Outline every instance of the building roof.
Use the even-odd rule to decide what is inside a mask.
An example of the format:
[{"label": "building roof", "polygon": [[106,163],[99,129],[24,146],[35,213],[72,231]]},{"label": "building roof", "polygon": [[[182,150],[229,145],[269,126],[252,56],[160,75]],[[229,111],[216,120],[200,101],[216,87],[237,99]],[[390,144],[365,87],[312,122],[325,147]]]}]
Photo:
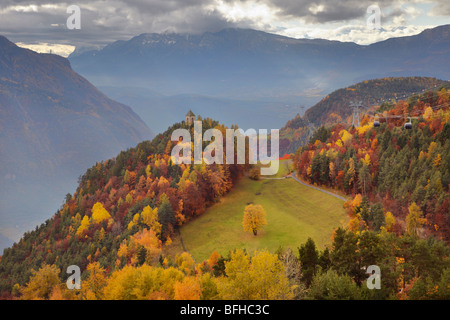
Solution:
[{"label": "building roof", "polygon": [[186,115],[186,116],[190,116],[191,117],[196,115],[190,110],[189,111]]}]

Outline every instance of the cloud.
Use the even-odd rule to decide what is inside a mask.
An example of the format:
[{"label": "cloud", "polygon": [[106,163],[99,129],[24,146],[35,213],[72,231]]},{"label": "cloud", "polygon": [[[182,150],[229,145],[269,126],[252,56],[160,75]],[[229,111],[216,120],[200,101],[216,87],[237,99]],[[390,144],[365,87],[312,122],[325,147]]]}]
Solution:
[{"label": "cloud", "polygon": [[268,0],[268,3],[280,9],[281,14],[290,18],[300,18],[307,23],[320,23],[349,20],[364,16],[366,8],[369,6],[363,3],[366,1],[353,1],[355,0],[345,1],[319,0],[315,1],[297,0]]},{"label": "cloud", "polygon": [[75,46],[69,45],[45,43],[29,44],[18,42],[16,44],[17,46],[32,50],[39,53],[50,53],[58,55],[65,57],[67,57],[75,50]]},{"label": "cloud", "polygon": [[430,12],[430,15],[433,16],[450,16],[450,2],[446,0],[444,1],[438,1],[436,5],[434,6]]},{"label": "cloud", "polygon": [[234,23],[229,21],[217,10],[212,10],[209,4],[214,1],[192,0],[154,0],[144,1],[112,0],[107,2],[102,0],[86,1],[76,1],[81,10],[81,30],[67,30],[66,21],[70,14],[66,14],[67,7],[72,4],[61,1],[50,4],[38,0],[25,5],[24,1],[18,3],[7,0],[0,5],[0,29],[2,34],[16,42],[30,43],[49,42],[57,42],[63,44],[74,44],[78,46],[87,46],[94,42],[106,44],[119,39],[127,39],[138,34],[148,32],[163,32],[167,31],[197,33],[208,30],[215,31],[234,25]]},{"label": "cloud", "polygon": [[[45,43],[83,47],[102,46],[117,40],[125,40],[142,33],[156,32],[201,33],[206,31],[213,32],[229,27],[252,28],[264,31],[285,34],[299,38],[305,35],[309,37],[321,36],[327,39],[344,39],[361,43],[367,43],[376,39],[383,39],[401,32],[408,34],[419,32],[422,27],[407,25],[418,16],[428,17],[433,14],[450,15],[450,5],[447,0],[439,0],[432,2],[428,0],[415,0],[411,1],[401,0],[325,0],[110,0],[106,1],[102,0],[52,1],[2,0],[0,4],[0,29],[3,35],[15,42],[34,45]],[[366,24],[367,8],[374,3],[378,4],[382,11],[382,24],[384,29],[375,34],[362,29]],[[67,30],[66,21],[69,15],[66,11],[67,7],[75,2],[81,9],[81,30]],[[428,11],[423,13],[422,6],[424,2],[428,7]],[[354,27],[350,32],[348,27]]]},{"label": "cloud", "polygon": [[324,29],[304,27],[285,29],[279,33],[290,37],[314,39],[323,39],[334,40],[344,42],[354,42],[360,45],[367,45],[395,37],[401,37],[415,35],[428,28],[432,28],[434,26],[409,26],[383,25],[381,30],[372,30],[363,25],[345,25],[331,29]]}]

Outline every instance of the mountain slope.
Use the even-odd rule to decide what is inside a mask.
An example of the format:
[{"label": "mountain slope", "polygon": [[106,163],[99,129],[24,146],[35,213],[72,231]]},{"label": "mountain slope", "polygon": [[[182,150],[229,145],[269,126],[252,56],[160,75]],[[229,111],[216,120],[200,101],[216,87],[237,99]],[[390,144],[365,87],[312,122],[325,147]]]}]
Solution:
[{"label": "mountain slope", "polygon": [[424,77],[406,77],[394,78],[387,78],[368,80],[358,83],[348,87],[336,90],[325,97],[319,102],[307,110],[303,116],[297,115],[294,119],[289,121],[280,131],[280,154],[289,153],[294,153],[300,146],[304,145],[308,142],[312,129],[323,125],[330,126],[342,123],[349,125],[352,121],[353,103],[361,102],[362,106],[361,112],[371,106],[378,106],[384,102],[388,102],[392,100],[407,100],[410,96],[421,93],[425,90],[437,89],[443,86],[448,87],[450,86],[449,82],[434,78]]},{"label": "mountain slope", "polygon": [[[443,88],[433,94],[424,94],[415,99],[411,99],[409,104],[402,101],[395,103],[389,110],[385,110],[384,116],[379,127],[373,126],[373,118],[366,116],[362,118],[360,127],[346,126],[339,124],[326,129],[327,133],[313,138],[310,143],[299,149],[295,156],[294,166],[300,177],[310,183],[337,189],[350,195],[367,196],[367,201],[374,203],[381,203],[385,213],[390,211],[400,222],[396,228],[406,228],[408,232],[422,235],[428,233],[439,237],[449,243],[450,239],[450,130],[449,89]],[[383,210],[381,215],[366,211],[362,202],[360,216],[352,216],[354,231],[364,227],[359,221],[380,229],[384,223]],[[410,221],[411,206],[419,208],[424,219],[416,225]],[[413,115],[411,131],[403,127],[405,110]],[[354,200],[353,207],[358,206]]]},{"label": "mountain slope", "polygon": [[[174,165],[171,161],[171,137],[174,129],[194,129],[183,122],[175,124],[163,133],[158,135],[151,141],[143,141],[136,146],[121,152],[112,159],[100,162],[91,167],[80,177],[78,186],[72,195],[67,195],[61,209],[34,230],[26,233],[12,248],[5,249],[0,261],[0,298],[5,289],[10,290],[15,283],[26,284],[31,268],[38,269],[44,261],[65,268],[76,263],[82,270],[93,258],[109,268],[116,264],[119,252],[123,252],[124,244],[129,241],[130,254],[132,253],[131,242],[145,240],[145,245],[152,247],[147,256],[149,261],[158,261],[161,253],[161,242],[169,244],[177,228],[203,213],[205,209],[215,203],[230,190],[236,181],[243,175],[245,165]],[[203,132],[221,124],[207,117],[202,123]],[[99,217],[97,209],[100,205],[102,213]],[[122,263],[126,264],[127,259],[124,255]],[[143,235],[146,239],[137,240]]]},{"label": "mountain slope", "polygon": [[[331,281],[350,284],[354,287],[339,295],[344,299],[448,299],[449,251],[447,245],[433,236],[424,238],[415,235],[420,219],[416,219],[405,228],[396,210],[408,211],[402,199],[379,198],[376,204],[358,195],[346,207],[352,219],[347,228],[339,227],[330,235],[322,223],[327,223],[313,216],[318,203],[326,203],[322,197],[289,203],[299,185],[293,179],[271,180],[279,187],[270,186],[270,181],[254,183],[243,196],[225,195],[244,171],[239,165],[173,165],[170,160],[170,136],[174,129],[189,128],[183,123],[177,123],[151,141],[146,141],[119,154],[116,158],[99,163],[87,170],[73,196],[67,196],[64,205],[49,219],[34,230],[26,233],[19,243],[5,250],[0,260],[0,299],[136,300],[193,298],[197,300],[242,299],[248,296],[249,288],[258,292],[282,292],[274,299],[292,299],[281,286],[292,285],[292,290],[302,285],[308,297],[315,299],[336,299],[335,293],[317,295],[315,287],[308,288],[299,275],[290,283],[285,272],[290,267],[297,270],[311,260],[308,255],[300,254],[300,261],[292,252],[287,256],[277,243],[292,235],[315,236],[307,229],[314,228],[316,218],[320,226],[317,230],[333,243],[322,252],[312,238],[300,246],[300,252],[316,250],[314,266],[319,270],[314,280],[335,273]],[[394,122],[377,128],[349,129],[355,137],[342,145],[338,131],[325,143],[311,144],[304,152],[304,156],[295,159],[295,168],[311,177],[349,189],[359,190],[354,168],[348,171],[346,157],[356,165],[370,166],[370,171],[394,188],[414,189],[418,178],[417,191],[412,194],[426,209],[435,207],[437,212],[427,211],[425,228],[438,236],[448,234],[448,192],[450,153],[450,138],[449,113],[440,111],[428,113],[428,119],[415,122],[416,129],[412,131],[395,128]],[[220,255],[216,249],[231,237],[224,238],[211,248],[202,261],[194,260],[183,244],[184,252],[175,256],[168,253],[173,233],[181,225],[192,226],[191,232],[202,232],[209,239],[222,232],[210,224],[214,218],[199,215],[212,204],[214,210],[227,203],[233,207],[229,212],[231,218],[221,224],[221,228],[239,230],[233,236],[230,256]],[[253,200],[268,209],[269,224],[280,224],[276,211],[290,209],[284,212],[291,227],[295,219],[305,224],[305,228],[286,228],[277,236],[267,228],[257,236],[244,236],[238,213]],[[383,272],[381,291],[367,289],[365,271],[361,266],[376,264]],[[82,274],[81,290],[67,290],[68,266],[78,266]],[[256,246],[252,259],[243,255],[241,239]],[[217,122],[205,118],[202,128],[223,127]],[[271,237],[274,254],[263,247]],[[442,92],[439,100],[448,101],[448,92]],[[270,207],[266,201],[286,201]],[[345,170],[347,176],[354,175],[355,181],[341,176]],[[224,209],[214,212],[216,216],[227,214]],[[330,220],[338,218],[325,208]],[[269,297],[265,295],[250,297],[256,300]],[[421,209],[414,203],[414,215]],[[395,172],[391,173],[391,163],[395,163]],[[237,282],[230,287],[230,278]],[[336,170],[321,172],[329,167]],[[311,166],[302,160],[312,161]],[[421,109],[426,104],[418,103]]]},{"label": "mountain slope", "polygon": [[44,219],[43,213],[52,205],[53,211],[60,202],[54,202],[55,197],[61,199],[61,190],[75,184],[77,178],[83,170],[94,162],[111,157],[119,151],[152,137],[153,133],[130,108],[108,98],[85,79],[73,71],[68,60],[59,56],[47,54],[40,54],[18,47],[3,37],[0,37],[0,161],[1,206],[0,211],[1,227],[0,232],[11,238],[16,225],[19,229],[18,234],[34,226],[30,223]]},{"label": "mountain slope", "polygon": [[[301,111],[299,106],[312,106],[329,92],[363,80],[386,77],[429,76],[449,80],[450,72],[444,67],[450,56],[449,25],[424,31],[419,35],[391,39],[367,46],[341,42],[316,39],[295,39],[253,30],[239,29],[226,29],[219,32],[196,35],[176,34],[142,34],[127,41],[117,41],[99,50],[71,55],[69,58],[75,70],[97,85],[113,87],[118,96],[123,92],[122,86],[123,78],[127,79],[127,92],[132,88],[148,88],[157,93],[169,96],[192,94],[215,98],[249,101],[248,105],[240,104],[240,117],[236,120],[234,112],[230,112],[227,118],[219,118],[225,123],[237,123],[241,128],[262,127],[279,128]],[[139,116],[145,118],[161,111],[158,98],[147,99],[136,89],[133,93],[136,105],[140,106]],[[259,125],[253,118],[263,107],[274,114],[270,122]],[[255,102],[272,101],[272,105],[255,108]],[[288,110],[279,115],[278,110],[283,107]],[[166,120],[164,124],[165,129],[172,121]],[[184,103],[189,104],[190,100],[185,98]],[[220,109],[211,104],[211,109]]]},{"label": "mountain slope", "polygon": [[[324,58],[330,58],[329,52],[319,50],[322,46],[323,40],[297,40],[253,30],[227,29],[216,33],[206,33],[199,35],[167,34],[142,34],[127,41],[117,41],[99,51],[90,51],[69,58],[75,69],[98,85],[118,85],[120,77],[126,77],[131,85],[137,84],[150,86],[156,91],[167,94],[193,93],[217,96],[231,96],[241,98],[288,95],[298,94],[298,88],[293,89],[291,81],[308,80],[304,67],[308,66],[312,57],[317,54]],[[355,44],[340,44],[331,42],[327,45],[338,52],[347,53]],[[276,76],[276,81],[268,77]],[[300,54],[302,60],[298,60]]]}]

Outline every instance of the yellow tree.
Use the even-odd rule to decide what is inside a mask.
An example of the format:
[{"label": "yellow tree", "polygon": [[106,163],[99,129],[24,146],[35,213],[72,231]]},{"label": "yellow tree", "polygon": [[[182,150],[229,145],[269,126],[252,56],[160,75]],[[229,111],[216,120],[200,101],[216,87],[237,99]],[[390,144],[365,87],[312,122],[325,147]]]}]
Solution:
[{"label": "yellow tree", "polygon": [[195,262],[192,256],[187,252],[183,252],[175,257],[175,262],[179,267],[179,269],[183,271],[187,274],[189,274],[193,272],[195,267]]},{"label": "yellow tree", "polygon": [[56,286],[60,283],[59,276],[60,270],[54,265],[45,265],[37,271],[32,270],[32,275],[29,281],[25,287],[21,289],[22,299],[27,300],[36,300],[49,299],[54,288]]},{"label": "yellow tree", "polygon": [[88,217],[86,216],[84,216],[79,227],[76,232],[77,236],[81,237],[82,236],[84,231],[87,230],[88,230],[90,222]]},{"label": "yellow tree", "polygon": [[393,216],[391,212],[387,212],[385,216],[386,229],[388,232],[392,232],[396,221],[395,217]]},{"label": "yellow tree", "polygon": [[370,156],[369,154],[366,154],[364,158],[360,160],[367,166],[368,167],[369,167],[371,163]]},{"label": "yellow tree", "polygon": [[429,106],[428,106],[425,111],[423,117],[425,119],[430,119],[432,117],[433,113],[433,109]]},{"label": "yellow tree", "polygon": [[150,177],[151,175],[151,166],[149,165],[148,164],[145,170],[146,176],[146,177]]},{"label": "yellow tree", "polygon": [[95,203],[92,209],[92,219],[94,223],[99,223],[105,220],[109,220],[111,217],[107,210],[106,210],[100,202],[96,202],[98,203]]},{"label": "yellow tree", "polygon": [[357,210],[357,208],[361,205],[362,199],[362,195],[358,193],[355,197],[352,202],[352,207],[354,211],[355,214]]},{"label": "yellow tree", "polygon": [[65,283],[61,284],[60,284],[53,287],[49,300],[76,300],[77,298],[76,291],[78,290],[70,290],[68,289],[66,284]]},{"label": "yellow tree", "polygon": [[149,206],[146,206],[143,210],[141,214],[142,221],[151,229],[157,234],[161,234],[161,225],[158,220],[158,208],[153,209]]},{"label": "yellow tree", "polygon": [[161,253],[161,242],[158,238],[153,230],[144,228],[133,236],[129,237],[128,241],[124,239],[118,251],[118,258],[121,259],[122,257],[126,259],[128,264],[133,265],[146,263],[150,265],[154,263]]},{"label": "yellow tree", "polygon": [[120,245],[119,249],[117,253],[119,259],[122,258],[126,259],[128,262],[129,258],[129,252],[128,248],[127,241],[125,238]]},{"label": "yellow tree", "polygon": [[292,298],[292,288],[285,274],[284,266],[276,254],[271,254],[266,251],[256,252],[255,253],[251,260],[250,277],[255,290],[253,299],[262,300],[260,299],[267,300],[282,299],[284,300]]},{"label": "yellow tree", "polygon": [[358,213],[354,215],[353,218],[351,218],[349,222],[348,227],[351,232],[355,233],[355,234],[359,232],[361,228],[361,215]]},{"label": "yellow tree", "polygon": [[441,163],[442,163],[442,159],[440,154],[437,154],[436,157],[435,157],[433,162],[434,166],[439,167],[440,167]]},{"label": "yellow tree", "polygon": [[355,176],[355,164],[353,158],[350,158],[348,163],[349,167],[348,172],[347,170],[348,177],[349,175],[349,181],[348,179],[349,186],[353,183]]},{"label": "yellow tree", "polygon": [[351,141],[353,137],[349,132],[344,129],[339,134],[344,145],[348,145]]},{"label": "yellow tree", "polygon": [[251,300],[251,280],[249,276],[250,260],[247,254],[242,250],[237,250],[232,253],[230,261],[225,261],[225,270],[227,277],[219,278],[218,289],[219,294],[222,299]]},{"label": "yellow tree", "polygon": [[148,249],[154,248],[159,249],[161,246],[161,241],[156,235],[155,231],[151,229],[144,229],[129,238],[134,241],[138,244],[143,246]]},{"label": "yellow tree", "polygon": [[256,205],[250,204],[245,207],[244,211],[243,224],[243,228],[245,232],[252,232],[256,236],[258,231],[261,230],[262,225],[267,225],[266,214],[264,208],[260,205]]},{"label": "yellow tree", "polygon": [[199,276],[200,280],[199,278],[201,289],[201,295],[200,299],[203,300],[217,300],[218,298],[218,278],[217,278],[213,276],[209,273],[205,273],[200,275]]},{"label": "yellow tree", "polygon": [[225,262],[225,270],[228,277],[220,278],[218,285],[219,296],[224,299],[251,300],[257,300],[266,299],[270,300],[281,299],[292,299],[292,288],[287,277],[282,263],[276,254],[271,254],[265,251],[261,252],[255,252],[254,256],[250,259],[248,255],[241,250],[236,250],[232,255],[230,261]]},{"label": "yellow tree", "polygon": [[335,183],[336,173],[335,166],[334,162],[330,162],[329,165],[329,176],[330,180],[332,183],[333,184]]},{"label": "yellow tree", "polygon": [[118,271],[114,271],[108,279],[105,287],[103,291],[104,299],[109,300],[138,300],[161,299],[174,299],[174,285],[178,282],[182,282],[184,275],[181,271],[171,267],[166,269],[150,267],[146,264],[136,268],[130,266],[126,266]]},{"label": "yellow tree", "polygon": [[105,269],[101,267],[99,262],[96,262],[88,264],[87,269],[89,276],[83,283],[81,290],[81,295],[83,299],[88,300],[101,300],[103,297],[103,290],[106,285],[107,281]]},{"label": "yellow tree", "polygon": [[133,198],[131,194],[129,193],[128,193],[125,199],[125,201],[131,205],[133,202]]},{"label": "yellow tree", "polygon": [[409,212],[406,218],[406,222],[407,232],[408,234],[413,236],[417,236],[420,228],[426,221],[426,219],[422,217],[422,211],[421,211],[419,206],[414,202],[408,208]]},{"label": "yellow tree", "polygon": [[195,277],[185,277],[182,282],[178,281],[174,285],[174,300],[200,300],[201,293],[201,285],[199,280]]},{"label": "yellow tree", "polygon": [[209,258],[207,262],[208,262],[208,264],[211,268],[218,263],[218,261],[220,258],[221,257],[219,253],[218,253],[215,249]]},{"label": "yellow tree", "polygon": [[136,213],[133,217],[133,218],[128,225],[128,230],[130,230],[134,227],[132,226],[138,225],[140,217],[139,213]]}]

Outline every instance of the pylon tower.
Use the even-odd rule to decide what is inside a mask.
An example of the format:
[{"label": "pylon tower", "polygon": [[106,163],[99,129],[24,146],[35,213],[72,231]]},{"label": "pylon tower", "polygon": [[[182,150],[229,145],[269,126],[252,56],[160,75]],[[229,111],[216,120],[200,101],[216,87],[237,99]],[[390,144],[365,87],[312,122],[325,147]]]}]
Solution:
[{"label": "pylon tower", "polygon": [[351,105],[353,108],[352,126],[356,127],[354,128],[360,127],[360,115],[359,115],[361,103],[356,103],[352,102]]}]

